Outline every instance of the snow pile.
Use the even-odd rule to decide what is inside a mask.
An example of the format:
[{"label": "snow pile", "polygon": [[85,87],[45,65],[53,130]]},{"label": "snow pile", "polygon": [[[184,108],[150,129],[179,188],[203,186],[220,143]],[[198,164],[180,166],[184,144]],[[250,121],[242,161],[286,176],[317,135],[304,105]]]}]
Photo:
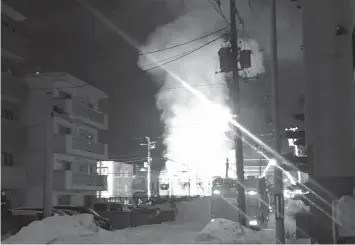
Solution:
[{"label": "snow pile", "polygon": [[191,222],[196,223],[196,222],[204,224],[203,225],[203,226],[209,223],[211,219],[211,206],[210,208],[211,203],[209,199],[208,198],[202,199],[203,198],[199,199],[195,199],[191,201],[187,201],[181,202],[176,203],[177,209],[178,210],[175,221],[177,223],[184,223]]},{"label": "snow pile", "polygon": [[94,224],[94,217],[90,214],[79,214],[81,215],[69,216],[54,216],[46,218],[40,221],[36,221],[23,228],[16,234],[1,242],[5,244],[37,244],[60,243],[87,243],[87,241],[92,241],[89,243],[116,243],[122,241],[122,237],[118,242],[116,237],[110,235],[111,232],[106,231],[99,228]]},{"label": "snow pile", "polygon": [[257,231],[253,231],[247,228],[241,226],[239,223],[224,219],[215,219],[210,222],[196,237],[196,243],[223,244],[265,244],[274,243],[274,237],[273,231],[269,230]]},{"label": "snow pile", "polygon": [[210,222],[196,237],[196,243],[208,243],[229,244],[239,244],[244,243],[244,231],[240,224],[229,220],[223,219],[215,219]]}]

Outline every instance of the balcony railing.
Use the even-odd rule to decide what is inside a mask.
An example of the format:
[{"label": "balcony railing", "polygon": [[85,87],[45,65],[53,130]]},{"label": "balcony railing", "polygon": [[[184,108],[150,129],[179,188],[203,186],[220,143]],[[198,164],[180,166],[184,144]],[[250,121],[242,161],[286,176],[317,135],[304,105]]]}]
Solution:
[{"label": "balcony railing", "polygon": [[82,173],[76,173],[71,171],[57,170],[53,172],[53,185],[55,189],[62,190],[92,190],[101,191],[107,189],[107,175],[90,174]]},{"label": "balcony railing", "polygon": [[103,113],[99,111],[92,109],[81,103],[76,101],[73,101],[73,114],[76,115],[77,115],[83,118],[86,118],[96,123],[104,126],[105,128],[107,124],[106,114]]},{"label": "balcony railing", "polygon": [[75,185],[84,185],[100,187],[106,187],[107,185],[107,176],[95,174],[76,173],[73,173],[72,176],[72,184]]},{"label": "balcony railing", "polygon": [[56,134],[54,138],[55,138],[54,143],[54,148],[55,152],[61,153],[65,153],[75,155],[96,159],[103,159],[101,160],[107,159],[107,153],[108,148],[107,144],[103,144],[96,142],[90,141],[82,138],[76,137],[71,136],[73,135],[68,135]]},{"label": "balcony railing", "polygon": [[79,138],[73,138],[72,144],[72,148],[77,150],[81,150],[97,154],[102,155],[106,154],[105,153],[105,145],[100,143],[87,140]]}]

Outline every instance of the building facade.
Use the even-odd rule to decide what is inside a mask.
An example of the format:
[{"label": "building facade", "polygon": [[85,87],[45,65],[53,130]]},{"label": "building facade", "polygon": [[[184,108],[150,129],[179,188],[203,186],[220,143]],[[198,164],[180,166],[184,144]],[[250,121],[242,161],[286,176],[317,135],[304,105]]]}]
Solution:
[{"label": "building facade", "polygon": [[1,54],[1,157],[1,187],[11,199],[13,207],[19,205],[23,202],[22,193],[26,185],[26,176],[22,161],[22,154],[25,148],[25,128],[22,122],[22,111],[27,99],[27,87],[23,77],[27,61],[27,39],[24,35],[24,24],[26,17],[12,8],[3,3],[2,4],[1,22],[2,26],[1,31],[1,42],[2,47]]},{"label": "building facade", "polygon": [[108,161],[102,161],[98,163],[98,172],[102,175],[107,175],[107,190],[99,192],[99,198],[131,198],[133,193],[132,192],[133,168],[132,164],[127,164],[122,162]]},{"label": "building facade", "polygon": [[[133,169],[133,182],[132,186],[133,192],[143,192],[147,193],[147,185],[148,187],[147,178],[147,168],[142,165],[144,164],[134,164]],[[159,195],[159,179],[160,171],[158,170],[151,169],[151,174],[150,185],[151,195],[154,196]]]},{"label": "building facade", "polygon": [[99,110],[99,102],[107,98],[107,94],[67,73],[40,73],[26,76],[26,82],[29,88],[28,99],[23,111],[24,124],[27,128],[26,152],[23,159],[27,175],[27,182],[25,194],[25,205],[32,206],[42,206],[44,184],[51,184],[45,181],[45,171],[52,173],[53,205],[81,205],[90,206],[96,197],[96,192],[105,190],[107,186],[107,176],[97,174],[97,161],[108,159],[108,145],[98,142],[98,134],[100,130],[108,130],[108,116]]}]

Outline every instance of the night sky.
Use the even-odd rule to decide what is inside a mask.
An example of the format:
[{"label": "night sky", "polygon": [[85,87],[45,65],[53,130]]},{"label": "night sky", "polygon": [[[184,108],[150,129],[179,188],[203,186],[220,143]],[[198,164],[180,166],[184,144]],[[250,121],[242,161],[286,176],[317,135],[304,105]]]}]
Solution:
[{"label": "night sky", "polygon": [[[107,92],[110,98],[101,105],[101,109],[109,114],[109,131],[102,134],[100,141],[109,144],[109,153],[111,158],[122,156],[145,156],[146,150],[139,146],[144,136],[159,137],[163,132],[163,125],[160,120],[160,113],[156,107],[155,95],[158,90],[150,75],[144,72],[137,66],[138,52],[74,0],[14,0],[9,3],[29,18],[25,22],[30,44],[30,66],[44,65],[48,71],[65,71]],[[300,11],[289,1],[278,1],[282,2],[278,9],[279,41],[279,61],[281,98],[282,104],[281,110],[282,126],[289,126],[294,123],[291,119],[291,113],[302,110],[300,99],[304,84],[303,80],[302,53],[300,49],[302,41],[300,18]],[[184,13],[185,9],[189,7],[199,7],[200,0],[97,0],[88,1],[99,10],[119,28],[124,30],[141,44],[144,44],[149,35],[158,27],[168,23]],[[258,103],[267,110],[270,106],[269,41],[269,35],[270,31],[268,14],[269,10],[265,1],[253,0],[253,12],[244,15],[250,36],[258,40],[264,51],[266,72],[258,81],[250,84],[243,96],[250,99],[252,95],[258,94]],[[214,18],[218,18],[212,7],[206,15],[207,19],[213,14]],[[270,127],[266,126],[262,129],[254,129],[262,133],[269,133]],[[161,144],[155,154],[159,156],[163,148]]]}]

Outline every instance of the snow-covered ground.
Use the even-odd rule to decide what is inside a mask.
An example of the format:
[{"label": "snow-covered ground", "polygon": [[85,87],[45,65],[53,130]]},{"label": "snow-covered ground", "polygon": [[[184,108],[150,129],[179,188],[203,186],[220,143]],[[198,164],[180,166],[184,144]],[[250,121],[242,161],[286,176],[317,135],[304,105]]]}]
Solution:
[{"label": "snow-covered ground", "polygon": [[[35,222],[24,228],[17,234],[2,242],[3,243],[18,243],[16,244],[31,243],[82,244],[87,243],[96,244],[100,243],[111,244],[154,244],[180,244],[203,243],[223,243],[227,244],[248,243],[274,243],[274,223],[271,219],[269,229],[258,232],[252,231],[245,228],[241,228],[239,224],[228,220],[218,219],[211,221],[210,214],[210,201],[207,199],[198,199],[193,201],[177,203],[178,212],[176,221],[159,225],[150,225],[109,232],[98,228],[93,223],[93,217],[90,215],[66,216],[56,216]],[[288,228],[286,229],[295,229],[294,222],[288,220],[286,223]],[[296,243],[295,239],[288,242]]]}]

